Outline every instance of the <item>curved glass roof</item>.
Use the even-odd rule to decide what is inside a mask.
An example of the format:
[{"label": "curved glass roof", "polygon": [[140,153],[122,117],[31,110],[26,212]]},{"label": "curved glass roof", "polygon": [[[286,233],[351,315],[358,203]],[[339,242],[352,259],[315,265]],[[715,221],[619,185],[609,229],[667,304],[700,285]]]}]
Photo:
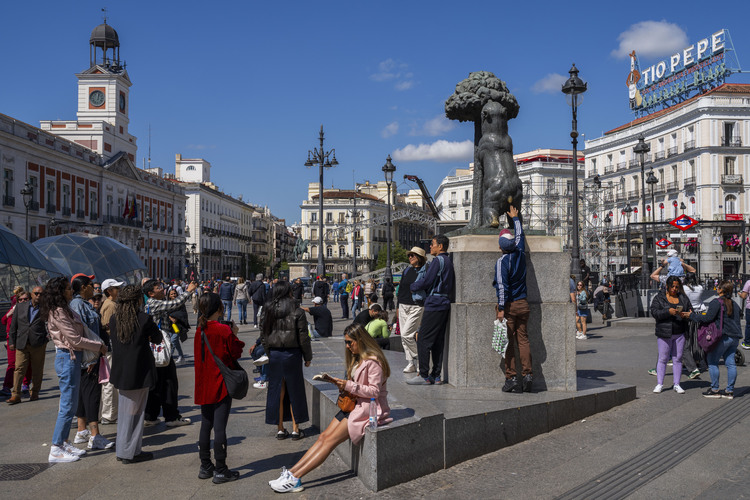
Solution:
[{"label": "curved glass roof", "polygon": [[113,278],[135,284],[140,282],[146,272],[144,264],[133,250],[112,238],[82,233],[70,233],[41,239],[34,242],[34,246],[46,255],[65,275],[70,276],[79,273],[92,274],[96,276],[96,281],[101,282],[106,279]]},{"label": "curved glass roof", "polygon": [[22,286],[27,290],[31,290],[35,285],[44,286],[51,277],[62,275],[62,271],[40,251],[30,243],[16,235],[10,230],[4,226],[0,225],[0,301],[8,301],[12,295],[12,290],[17,286]]}]

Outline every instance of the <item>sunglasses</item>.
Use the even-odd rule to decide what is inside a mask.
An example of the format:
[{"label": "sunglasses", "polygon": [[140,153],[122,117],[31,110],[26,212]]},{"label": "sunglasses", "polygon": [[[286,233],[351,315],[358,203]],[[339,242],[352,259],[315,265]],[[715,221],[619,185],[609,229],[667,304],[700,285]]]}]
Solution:
[{"label": "sunglasses", "polygon": [[33,296],[34,295],[39,295],[42,293],[40,292],[31,292]]},{"label": "sunglasses", "polygon": [[351,340],[345,340],[345,342],[346,346],[350,346],[355,342],[357,341]]},{"label": "sunglasses", "polygon": [[30,300],[28,297],[26,298],[22,298],[18,299],[18,302],[22,302]]}]

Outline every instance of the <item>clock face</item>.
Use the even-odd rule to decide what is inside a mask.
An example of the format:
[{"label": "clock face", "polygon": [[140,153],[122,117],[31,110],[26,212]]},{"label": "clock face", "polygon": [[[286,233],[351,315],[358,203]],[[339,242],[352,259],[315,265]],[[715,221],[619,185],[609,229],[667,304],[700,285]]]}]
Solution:
[{"label": "clock face", "polygon": [[103,92],[98,90],[91,92],[89,98],[91,105],[95,107],[99,107],[103,105],[105,101],[105,96]]},{"label": "clock face", "polygon": [[120,94],[119,99],[119,107],[120,111],[124,113],[126,108],[126,99],[124,94]]}]

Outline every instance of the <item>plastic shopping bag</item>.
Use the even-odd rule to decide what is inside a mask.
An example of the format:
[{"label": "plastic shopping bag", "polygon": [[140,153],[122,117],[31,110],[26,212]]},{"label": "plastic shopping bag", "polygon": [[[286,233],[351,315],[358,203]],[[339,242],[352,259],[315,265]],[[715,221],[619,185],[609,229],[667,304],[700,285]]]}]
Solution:
[{"label": "plastic shopping bag", "polygon": [[102,356],[100,360],[98,375],[100,384],[107,383],[109,382],[110,374],[110,370],[109,363],[106,357]]},{"label": "plastic shopping bag", "polygon": [[504,319],[501,321],[497,319],[494,322],[492,342],[492,349],[504,356],[508,345],[507,325],[507,321]]}]

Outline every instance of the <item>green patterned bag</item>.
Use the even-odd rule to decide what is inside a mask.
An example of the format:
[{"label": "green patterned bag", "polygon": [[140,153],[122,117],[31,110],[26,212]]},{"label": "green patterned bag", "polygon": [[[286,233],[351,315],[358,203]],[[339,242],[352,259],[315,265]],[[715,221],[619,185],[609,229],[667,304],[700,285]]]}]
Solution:
[{"label": "green patterned bag", "polygon": [[496,319],[494,322],[494,327],[492,341],[492,348],[499,353],[504,356],[508,345],[507,322],[504,318],[502,321]]}]

